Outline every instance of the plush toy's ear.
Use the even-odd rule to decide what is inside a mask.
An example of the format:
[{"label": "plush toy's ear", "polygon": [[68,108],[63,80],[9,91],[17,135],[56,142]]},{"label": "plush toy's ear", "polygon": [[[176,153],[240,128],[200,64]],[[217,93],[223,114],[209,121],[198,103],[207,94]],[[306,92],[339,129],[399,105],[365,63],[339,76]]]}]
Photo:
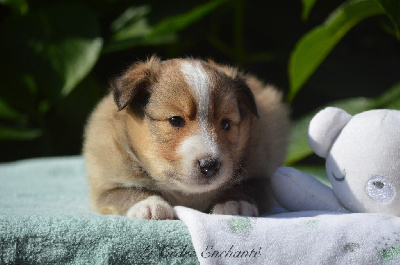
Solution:
[{"label": "plush toy's ear", "polygon": [[159,72],[161,63],[159,58],[152,56],[150,59],[144,62],[140,62],[136,63],[129,68],[122,76],[114,80],[111,84],[112,89],[115,103],[120,111],[125,108],[139,92],[148,89],[152,83],[156,82]]},{"label": "plush toy's ear", "polygon": [[352,116],[345,111],[341,109],[332,107],[327,107],[316,114],[310,123],[308,133],[308,141],[309,145],[314,151],[317,155],[321,157],[326,158],[333,143],[339,134],[352,117]]}]

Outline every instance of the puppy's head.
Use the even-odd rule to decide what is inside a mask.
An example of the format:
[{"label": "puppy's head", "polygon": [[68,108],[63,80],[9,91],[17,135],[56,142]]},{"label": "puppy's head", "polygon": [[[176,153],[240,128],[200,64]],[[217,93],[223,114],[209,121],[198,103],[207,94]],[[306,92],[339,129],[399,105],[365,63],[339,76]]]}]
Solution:
[{"label": "puppy's head", "polygon": [[245,79],[234,69],[216,65],[215,63],[189,59],[178,59],[161,62],[158,58],[152,57],[149,61],[137,63],[116,80],[113,86],[114,99],[120,111],[126,112],[126,124],[127,144],[131,150],[132,155],[158,184],[169,189],[176,189],[188,193],[197,193],[216,189],[229,181],[233,181],[240,170],[245,148],[250,134],[251,126],[251,119],[257,115],[257,110],[253,95],[246,83]]}]

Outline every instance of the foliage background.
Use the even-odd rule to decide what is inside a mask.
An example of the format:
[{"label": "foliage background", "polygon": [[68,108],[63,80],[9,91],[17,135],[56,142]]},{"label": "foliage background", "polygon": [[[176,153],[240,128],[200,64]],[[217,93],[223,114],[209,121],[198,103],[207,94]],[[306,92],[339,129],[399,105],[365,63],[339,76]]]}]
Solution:
[{"label": "foliage background", "polygon": [[[337,105],[343,107],[353,114],[371,108],[400,108],[400,42],[400,0],[350,0],[346,1],[330,0],[261,1],[227,0],[192,1],[176,0],[172,1],[154,0],[147,1],[105,0],[56,1],[44,0],[0,0],[0,162],[33,157],[80,154],[83,128],[88,115],[98,100],[107,93],[109,81],[133,62],[156,54],[165,59],[179,57],[213,58],[218,62],[235,65],[282,89],[291,107],[294,126],[287,164],[305,167],[322,163],[308,148],[306,137],[308,122],[316,111],[327,105]],[[315,27],[324,27],[322,36],[310,36]],[[319,43],[322,48],[331,47],[325,52],[317,48]],[[307,67],[313,68],[306,74]],[[312,40],[305,40],[307,34]]]}]

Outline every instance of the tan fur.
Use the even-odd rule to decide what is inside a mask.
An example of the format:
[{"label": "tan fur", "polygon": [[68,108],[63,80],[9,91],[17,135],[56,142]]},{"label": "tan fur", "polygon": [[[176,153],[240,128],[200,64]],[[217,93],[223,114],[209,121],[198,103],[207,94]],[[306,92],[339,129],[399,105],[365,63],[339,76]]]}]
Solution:
[{"label": "tan fur", "polygon": [[[106,214],[116,214],[145,219],[168,219],[173,218],[172,206],[181,205],[207,212],[230,214],[256,215],[268,208],[270,195],[268,191],[269,177],[275,168],[282,165],[286,149],[289,123],[287,107],[281,102],[281,94],[273,87],[264,85],[254,77],[242,74],[237,69],[197,60],[183,59],[170,60],[162,63],[156,56],[147,61],[135,64],[116,80],[112,92],[101,101],[93,112],[87,124],[83,150],[88,170],[91,199],[94,210]],[[215,142],[220,153],[221,169],[215,176],[206,178],[186,163],[181,151],[183,143],[201,131],[202,124],[199,120],[198,100],[180,68],[183,62],[194,64],[199,63],[210,81],[210,103],[208,107],[207,133]],[[179,128],[170,125],[169,119],[174,116],[179,116],[185,119],[185,125]],[[259,118],[252,107],[252,98],[247,91],[249,87],[253,91]],[[227,131],[221,129],[220,124],[223,119],[229,119],[231,126]]]}]

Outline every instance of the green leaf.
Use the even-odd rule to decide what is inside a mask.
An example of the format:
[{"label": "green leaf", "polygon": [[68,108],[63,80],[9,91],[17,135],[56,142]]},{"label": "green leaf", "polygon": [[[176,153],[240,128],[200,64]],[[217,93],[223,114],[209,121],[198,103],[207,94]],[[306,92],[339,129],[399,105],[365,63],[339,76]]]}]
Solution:
[{"label": "green leaf", "polygon": [[297,169],[310,175],[322,182],[324,184],[330,187],[332,187],[332,186],[327,176],[325,166],[318,165],[314,166],[304,165],[296,165],[296,169]]},{"label": "green leaf", "polygon": [[307,20],[312,9],[317,1],[318,0],[302,0],[303,7],[302,14],[302,18],[304,21]]},{"label": "green leaf", "polygon": [[1,63],[20,72],[34,75],[40,89],[53,99],[68,95],[74,88],[91,70],[99,57],[102,46],[102,40],[98,21],[92,10],[81,4],[73,3],[62,3],[35,11],[24,16],[14,16],[4,22],[0,31],[0,53],[6,59]]},{"label": "green leaf", "polygon": [[114,33],[111,40],[118,42],[123,42],[127,40],[139,40],[144,38],[151,32],[152,28],[149,24],[146,16],[150,13],[151,8],[147,5],[136,7],[130,7],[117,18],[111,25],[111,29]]},{"label": "green leaf", "polygon": [[111,42],[104,47],[104,52],[112,52],[132,48],[137,46],[150,45],[155,45],[171,43],[177,40],[176,34],[181,30],[185,29],[211,12],[228,0],[212,0],[212,1],[199,5],[185,13],[169,17],[152,26],[148,22],[147,16],[150,10],[149,6],[143,6],[132,8],[123,13],[117,20],[113,22],[111,28],[114,33],[111,38]]},{"label": "green leaf", "polygon": [[386,15],[392,23],[394,28],[394,33],[398,41],[399,40],[400,42],[400,1],[398,0],[376,0],[381,6],[383,8]]},{"label": "green leaf", "polygon": [[374,0],[351,0],[346,2],[335,10],[327,19],[324,24],[317,27],[303,36],[297,44],[291,55],[288,68],[290,85],[290,90],[288,94],[288,100],[292,101],[296,94],[335,46],[343,37],[346,33],[358,23],[366,18],[384,13],[382,7]]},{"label": "green leaf", "polygon": [[29,8],[26,0],[0,0],[0,4],[7,6],[13,10],[17,13],[21,14],[25,14],[27,13]]},{"label": "green leaf", "polygon": [[311,120],[320,110],[326,107],[331,106],[341,108],[345,110],[349,113],[353,115],[358,113],[364,111],[374,108],[375,104],[374,100],[369,99],[365,98],[353,98],[334,102],[318,109],[294,122],[293,126],[292,126],[289,144],[288,153],[285,164],[290,166],[312,154],[313,154],[313,150],[309,147],[307,139],[308,133],[308,127]]},{"label": "green leaf", "polygon": [[130,7],[123,12],[111,25],[110,27],[112,31],[112,32],[116,33],[125,29],[129,29],[131,26],[135,27],[134,24],[138,21],[144,18],[150,13],[151,9],[152,8],[148,5],[141,5],[143,6],[134,7]]},{"label": "green leaf", "polygon": [[14,128],[2,126],[0,124],[0,141],[21,140],[31,140],[37,138],[42,135],[42,131],[38,129],[28,129]]},{"label": "green leaf", "polygon": [[4,100],[0,98],[0,119],[13,121],[18,122],[24,122],[25,120],[25,116],[11,108]]},{"label": "green leaf", "polygon": [[374,101],[374,108],[388,108],[399,109],[396,107],[392,107],[395,106],[400,106],[400,82],[399,82],[389,89],[376,99]]},{"label": "green leaf", "polygon": [[112,42],[104,48],[104,52],[109,52],[127,49],[137,46],[153,45],[157,45],[169,43],[173,42],[176,38],[174,34],[153,37],[149,37],[153,29],[149,24],[146,16],[150,13],[150,6],[141,6],[139,7],[132,7],[127,10],[118,18],[111,24],[111,29],[114,33],[111,38]]},{"label": "green leaf", "polygon": [[163,35],[177,32],[186,28],[195,22],[199,20],[219,6],[228,0],[214,0],[198,6],[186,13],[164,19],[159,24],[155,26],[150,35],[151,36]]},{"label": "green leaf", "polygon": [[311,148],[309,147],[307,139],[308,129],[309,124],[314,115],[318,112],[315,111],[302,117],[294,122],[292,126],[290,135],[289,139],[288,155],[287,155],[285,164],[290,166],[312,154],[313,152]]}]

